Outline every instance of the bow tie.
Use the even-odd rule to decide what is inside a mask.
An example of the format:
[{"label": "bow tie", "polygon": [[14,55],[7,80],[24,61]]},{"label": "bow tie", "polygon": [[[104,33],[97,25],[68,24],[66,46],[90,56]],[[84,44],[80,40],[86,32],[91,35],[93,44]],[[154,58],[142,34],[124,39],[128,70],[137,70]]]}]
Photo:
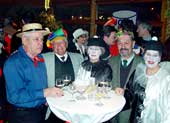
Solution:
[{"label": "bow tie", "polygon": [[36,56],[33,58],[34,66],[37,67],[38,66],[38,62],[44,62],[44,59],[42,58],[38,58],[40,57]]}]

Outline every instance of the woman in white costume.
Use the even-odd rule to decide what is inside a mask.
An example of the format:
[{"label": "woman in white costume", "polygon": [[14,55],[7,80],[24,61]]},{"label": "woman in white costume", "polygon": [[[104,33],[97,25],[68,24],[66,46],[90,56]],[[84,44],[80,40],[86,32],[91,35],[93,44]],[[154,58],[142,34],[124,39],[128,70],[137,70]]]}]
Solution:
[{"label": "woman in white costume", "polygon": [[170,121],[170,74],[165,70],[167,69],[160,67],[159,63],[161,59],[162,49],[162,45],[158,42],[152,41],[145,49],[144,58],[145,64],[139,64],[139,65],[136,70],[134,78],[132,82],[129,82],[128,91],[124,91],[127,92],[131,95],[131,102],[132,110],[130,120],[131,123],[169,123]]}]

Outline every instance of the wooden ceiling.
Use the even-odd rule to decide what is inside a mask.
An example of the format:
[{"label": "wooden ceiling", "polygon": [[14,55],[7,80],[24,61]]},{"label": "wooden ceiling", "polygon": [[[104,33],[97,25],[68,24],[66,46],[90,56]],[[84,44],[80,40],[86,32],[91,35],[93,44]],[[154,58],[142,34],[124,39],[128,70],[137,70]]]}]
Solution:
[{"label": "wooden ceiling", "polygon": [[[135,3],[144,3],[159,2],[163,0],[96,0],[96,2],[98,5],[102,5],[115,4],[132,3],[132,4]],[[69,6],[75,5],[90,4],[92,0],[80,0],[78,3],[77,0],[52,0],[53,5],[54,4],[63,5],[71,5]]]},{"label": "wooden ceiling", "polygon": [[[46,0],[1,0],[0,2],[0,6],[7,6],[28,5],[38,7],[43,7],[44,5],[44,1]],[[149,3],[156,2],[160,2],[163,0],[96,0],[96,3],[99,5],[116,4],[131,3],[133,4],[134,3]],[[92,0],[78,0],[80,1],[74,0],[51,0],[51,6],[56,5],[65,6],[69,6],[84,5],[90,5],[91,1]]]}]

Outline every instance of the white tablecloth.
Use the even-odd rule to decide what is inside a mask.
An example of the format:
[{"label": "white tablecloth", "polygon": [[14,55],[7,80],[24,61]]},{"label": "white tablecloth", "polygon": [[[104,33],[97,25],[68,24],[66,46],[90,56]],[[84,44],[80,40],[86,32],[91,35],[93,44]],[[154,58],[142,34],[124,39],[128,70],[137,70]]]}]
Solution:
[{"label": "white tablecloth", "polygon": [[108,120],[114,116],[121,111],[121,110],[125,104],[125,98],[122,96],[115,94],[113,90],[111,94],[112,95],[111,98],[107,99],[104,98],[100,100],[104,105],[100,106],[98,106],[96,105],[97,101],[83,100],[79,100],[75,102],[71,101],[70,102],[71,96],[72,95],[65,91],[64,96],[59,98],[57,97],[48,97],[47,100],[48,103],[50,108],[54,114],[63,120],[68,121],[69,121],[72,123],[100,123]]}]

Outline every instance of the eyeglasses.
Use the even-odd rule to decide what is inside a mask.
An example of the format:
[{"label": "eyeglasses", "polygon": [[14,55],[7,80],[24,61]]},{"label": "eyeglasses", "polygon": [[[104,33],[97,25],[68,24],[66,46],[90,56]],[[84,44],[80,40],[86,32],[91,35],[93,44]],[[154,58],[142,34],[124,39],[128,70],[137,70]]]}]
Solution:
[{"label": "eyeglasses", "polygon": [[39,37],[34,37],[36,38],[28,38],[31,40],[36,42],[40,41],[43,42],[43,38]]}]

